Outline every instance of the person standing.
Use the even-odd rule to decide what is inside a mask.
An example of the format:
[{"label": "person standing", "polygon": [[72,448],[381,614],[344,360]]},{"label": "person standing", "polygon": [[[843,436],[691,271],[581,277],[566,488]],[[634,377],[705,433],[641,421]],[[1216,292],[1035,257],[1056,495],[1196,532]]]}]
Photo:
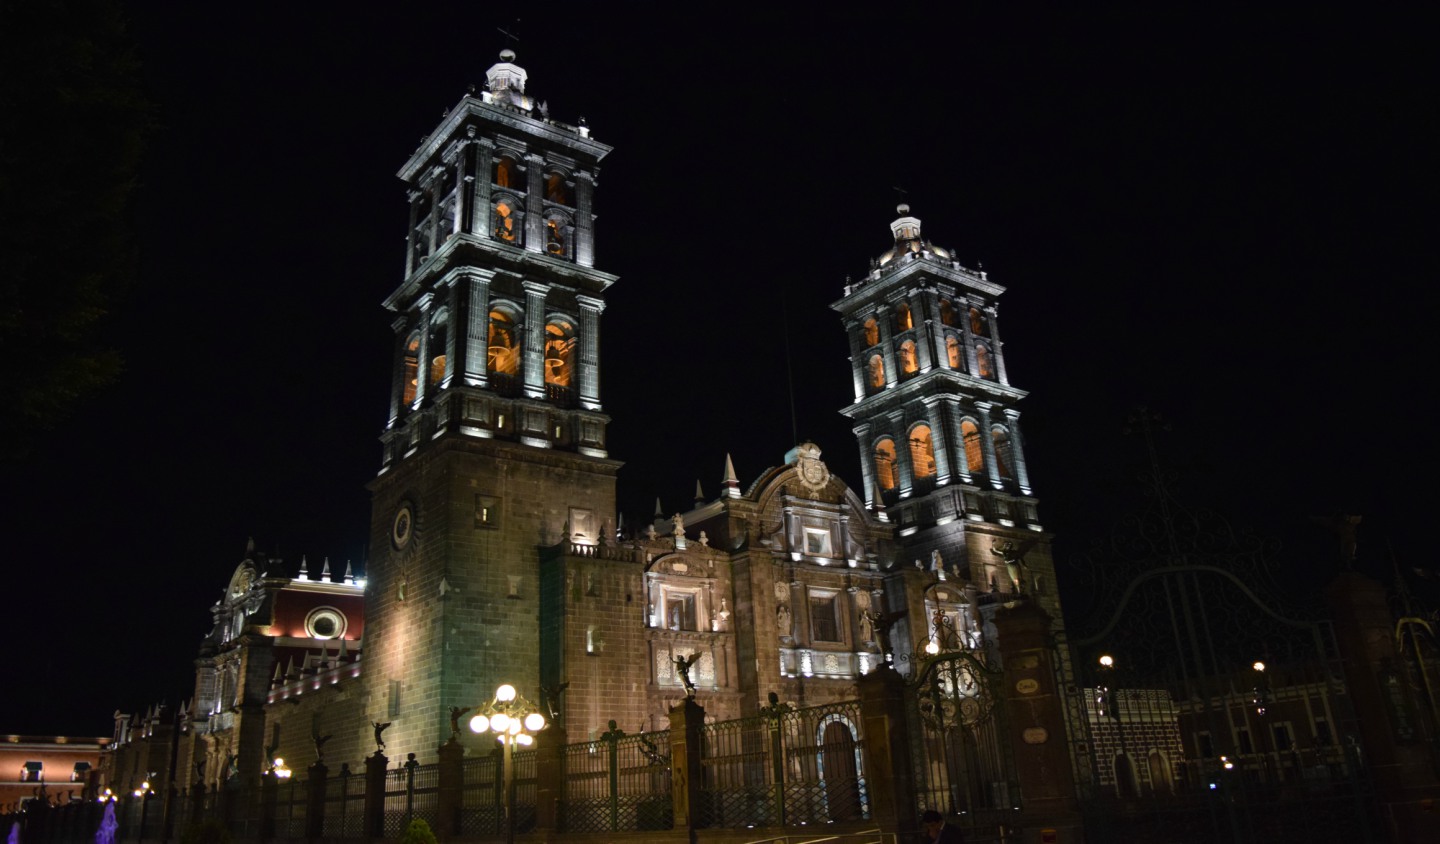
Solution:
[{"label": "person standing", "polygon": [[959,828],[946,822],[943,815],[934,810],[927,810],[922,814],[921,821],[926,836],[923,840],[937,844],[963,844],[964,839],[963,834]]}]

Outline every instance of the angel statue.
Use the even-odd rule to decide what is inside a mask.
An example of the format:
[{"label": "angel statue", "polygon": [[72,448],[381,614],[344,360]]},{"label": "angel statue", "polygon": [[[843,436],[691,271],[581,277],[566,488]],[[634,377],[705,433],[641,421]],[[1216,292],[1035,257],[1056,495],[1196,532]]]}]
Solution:
[{"label": "angel statue", "polygon": [[1028,568],[1024,563],[1024,557],[1039,541],[1035,538],[1030,538],[1017,547],[1013,540],[1008,540],[998,544],[992,544],[991,553],[1003,560],[1008,575],[1014,586],[1014,593],[1024,595],[1027,591],[1025,583],[1028,578]]},{"label": "angel statue", "polygon": [[686,656],[677,654],[674,658],[676,670],[680,680],[685,689],[686,697],[690,699],[694,698],[696,688],[688,670],[700,659],[700,653],[696,652]]}]

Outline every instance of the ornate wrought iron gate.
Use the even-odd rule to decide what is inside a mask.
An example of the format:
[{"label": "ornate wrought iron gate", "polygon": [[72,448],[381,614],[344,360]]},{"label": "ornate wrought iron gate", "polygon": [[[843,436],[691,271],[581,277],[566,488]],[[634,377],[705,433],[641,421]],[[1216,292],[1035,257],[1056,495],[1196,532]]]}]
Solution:
[{"label": "ornate wrought iron gate", "polygon": [[1149,508],[1123,521],[1110,541],[1084,567],[1093,577],[1095,623],[1058,640],[1060,687],[1065,691],[1077,780],[1090,841],[1207,842],[1372,842],[1378,835],[1357,724],[1331,629],[1320,610],[1290,600],[1298,590],[1279,588],[1270,561],[1274,546],[1257,537],[1240,534],[1213,512],[1187,509],[1172,496],[1153,456]]},{"label": "ornate wrought iron gate", "polygon": [[1005,726],[1006,715],[1000,694],[1001,674],[968,651],[941,654],[918,664],[910,687],[907,714],[919,810],[934,809],[946,815],[957,815],[966,829],[968,842],[990,841],[1002,826],[1013,825],[1021,802]]}]

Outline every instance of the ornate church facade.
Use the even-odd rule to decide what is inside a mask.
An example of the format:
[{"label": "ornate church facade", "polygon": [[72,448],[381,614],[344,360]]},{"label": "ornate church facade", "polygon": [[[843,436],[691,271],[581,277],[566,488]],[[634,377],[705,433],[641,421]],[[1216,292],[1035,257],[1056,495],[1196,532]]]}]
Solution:
[{"label": "ornate church facade", "polygon": [[831,473],[815,443],[799,443],[775,466],[743,486],[727,459],[719,496],[625,539],[617,535],[615,481],[621,464],[607,452],[599,337],[606,290],[618,279],[595,266],[596,168],[610,150],[581,125],[562,124],[526,92],[527,75],[507,50],[488,72],[486,90],[462,97],[400,170],[410,205],[405,275],[384,304],[393,315],[394,356],[381,468],[374,480],[368,577],[291,575],[252,549],[232,579],[198,663],[196,689],[177,754],[176,778],[213,785],[258,774],[282,757],[298,768],[317,757],[358,767],[384,725],[388,756],[429,760],[452,733],[451,709],[487,702],[502,682],[545,702],[573,741],[595,737],[613,719],[626,729],[661,729],[689,683],[712,720],[754,714],[770,695],[799,706],[855,699],[856,680],[887,660],[908,671],[906,659],[943,635],[994,653],[993,611],[1014,591],[1030,592],[1058,625],[1053,566],[1025,461],[1017,405],[1026,393],[1009,383],[995,306],[1003,288],[930,243],[905,205],[891,226],[891,246],[835,304],[849,338],[855,395],[843,411],[853,422],[864,474],[855,487]]}]

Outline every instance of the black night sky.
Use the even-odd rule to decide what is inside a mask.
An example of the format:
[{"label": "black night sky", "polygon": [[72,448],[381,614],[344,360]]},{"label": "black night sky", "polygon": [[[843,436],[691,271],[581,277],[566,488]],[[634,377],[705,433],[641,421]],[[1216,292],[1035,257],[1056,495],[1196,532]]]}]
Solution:
[{"label": "black night sky", "polygon": [[379,466],[392,338],[382,300],[401,280],[407,210],[398,167],[506,44],[497,27],[515,28],[531,94],[617,149],[603,164],[597,192],[598,266],[619,275],[602,322],[602,388],[627,522],[689,507],[697,477],[713,497],[728,451],[745,485],[793,446],[787,355],[799,438],[816,440],[833,470],[859,487],[858,447],[839,409],[853,398],[845,338],[831,305],[886,247],[900,187],[929,238],[1007,287],[999,317],[1010,381],[1032,393],[1021,405],[1028,464],[1062,569],[1135,502],[1144,446],[1121,432],[1128,412],[1143,403],[1171,421],[1159,444],[1190,500],[1283,541],[1281,563],[1299,592],[1326,581],[1336,566],[1330,539],[1309,518],[1341,511],[1363,514],[1361,563],[1389,579],[1389,544],[1405,567],[1432,565],[1428,535],[1436,452],[1424,408],[1433,398],[1437,106],[1428,28],[1416,20],[1327,12],[1222,14],[1211,8],[991,15],[879,3],[866,15],[765,5],[503,5],[417,4],[365,12],[365,4],[131,4],[130,31],[156,117],[137,193],[138,287],[112,309],[103,331],[126,357],[126,371],[17,463],[0,464],[8,527],[9,681],[0,700],[0,730],[28,734],[109,735],[111,712],[189,698],[194,653],[249,536],[288,563],[364,564],[369,481]]}]

